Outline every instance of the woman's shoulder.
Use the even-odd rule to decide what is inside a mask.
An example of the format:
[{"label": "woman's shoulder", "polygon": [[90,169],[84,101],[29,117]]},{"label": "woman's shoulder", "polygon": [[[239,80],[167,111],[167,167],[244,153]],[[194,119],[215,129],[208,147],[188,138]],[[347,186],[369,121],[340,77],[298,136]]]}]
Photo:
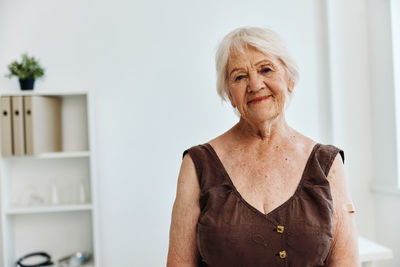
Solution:
[{"label": "woman's shoulder", "polygon": [[330,158],[333,157],[333,159],[340,154],[344,162],[344,153],[342,149],[331,143],[327,143],[315,140],[310,137],[309,137],[298,132],[297,131],[298,136],[298,140],[297,143],[305,149],[305,150],[316,147],[317,149],[317,154],[321,157],[326,157]]},{"label": "woman's shoulder", "polygon": [[231,134],[232,129],[229,130],[211,139],[206,142],[207,143],[213,146],[220,146],[225,143],[232,139],[232,132]]},{"label": "woman's shoulder", "polygon": [[226,155],[230,153],[235,146],[235,142],[228,132],[226,132],[206,142],[205,145],[209,147],[213,152],[214,154],[218,155],[219,160],[220,159],[224,159]]},{"label": "woman's shoulder", "polygon": [[317,144],[319,144],[319,142],[310,137],[303,134],[298,131],[293,129],[294,133],[293,132],[293,136],[295,139],[295,143],[301,146],[307,150],[307,148],[312,148]]},{"label": "woman's shoulder", "polygon": [[212,161],[214,156],[214,147],[208,142],[204,142],[206,143],[200,143],[196,145],[193,145],[183,151],[182,158],[183,159],[187,158],[191,158],[191,159],[196,167],[196,169],[200,168],[205,163]]}]

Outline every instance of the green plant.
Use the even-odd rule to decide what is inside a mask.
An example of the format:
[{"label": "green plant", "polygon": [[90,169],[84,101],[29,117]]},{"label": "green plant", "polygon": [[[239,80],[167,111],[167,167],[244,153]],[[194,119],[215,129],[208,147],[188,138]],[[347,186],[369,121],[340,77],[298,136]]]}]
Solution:
[{"label": "green plant", "polygon": [[14,61],[8,65],[8,68],[10,72],[9,74],[5,75],[6,77],[11,78],[12,76],[16,76],[20,79],[34,78],[36,79],[41,77],[44,76],[44,70],[39,63],[40,62],[33,57],[29,57],[26,53],[22,55],[22,60],[20,63],[16,61]]}]

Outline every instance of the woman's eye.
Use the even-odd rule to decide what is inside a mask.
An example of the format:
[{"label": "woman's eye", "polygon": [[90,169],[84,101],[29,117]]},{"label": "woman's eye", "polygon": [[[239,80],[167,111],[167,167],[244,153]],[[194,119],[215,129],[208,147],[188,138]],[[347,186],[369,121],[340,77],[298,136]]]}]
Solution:
[{"label": "woman's eye", "polygon": [[239,81],[243,79],[244,78],[246,77],[244,75],[240,75],[236,77],[235,80],[235,81]]},{"label": "woman's eye", "polygon": [[263,67],[262,72],[266,73],[271,71],[271,69],[269,68],[264,68]]}]

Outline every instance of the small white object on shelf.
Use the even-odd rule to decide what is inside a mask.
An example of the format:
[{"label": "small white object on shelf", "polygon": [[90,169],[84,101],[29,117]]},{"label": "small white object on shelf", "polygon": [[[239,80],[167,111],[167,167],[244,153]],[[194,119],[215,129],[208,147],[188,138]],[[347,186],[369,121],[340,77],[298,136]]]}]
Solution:
[{"label": "small white object on shelf", "polygon": [[52,184],[51,189],[52,204],[54,205],[58,205],[59,203],[59,199],[57,189],[55,185],[56,184]]},{"label": "small white object on shelf", "polygon": [[86,200],[84,187],[82,183],[80,183],[79,190],[80,203],[86,203]]}]

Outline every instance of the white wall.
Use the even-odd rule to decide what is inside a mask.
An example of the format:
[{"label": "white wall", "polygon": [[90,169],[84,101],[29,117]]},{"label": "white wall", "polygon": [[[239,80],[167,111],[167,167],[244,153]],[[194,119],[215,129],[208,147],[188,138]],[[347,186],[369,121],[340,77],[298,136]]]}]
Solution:
[{"label": "white wall", "polygon": [[[398,48],[393,46],[393,30],[398,30],[395,34],[399,35],[397,24],[391,25],[391,20],[400,17],[399,8],[391,11],[391,0],[332,0],[328,2],[330,58],[331,66],[332,104],[333,123],[335,142],[346,148],[350,157],[348,161],[348,170],[350,177],[358,177],[349,181],[353,189],[353,196],[359,211],[358,221],[359,231],[368,237],[392,249],[394,255],[393,259],[382,261],[375,266],[393,267],[400,265],[400,247],[399,242],[400,232],[398,226],[400,216],[398,212],[400,205],[399,174],[399,111],[400,104],[398,91],[395,87],[394,76],[395,71],[394,64],[398,59],[393,52]],[[392,3],[399,3],[395,0]]]},{"label": "white wall", "polygon": [[355,0],[351,1],[341,0],[327,1],[328,31],[330,67],[332,117],[334,142],[345,150],[345,164],[350,186],[353,190],[353,201],[358,213],[356,217],[359,232],[370,238],[374,238],[374,232],[369,229],[374,229],[374,220],[369,219],[374,217],[374,204],[369,185],[373,179],[374,173],[373,155],[371,94],[370,75],[370,60],[369,55],[367,5],[365,0]]},{"label": "white wall", "polygon": [[[214,53],[218,41],[228,32],[238,26],[251,25],[269,27],[279,32],[286,40],[300,66],[301,80],[286,118],[293,127],[320,142],[331,143],[333,139],[327,62],[326,29],[322,26],[326,18],[324,8],[319,0],[285,1],[191,1],[177,0],[173,1],[37,0],[1,0],[0,5],[0,74],[6,71],[6,65],[26,51],[40,58],[47,71],[46,79],[37,83],[36,90],[50,91],[66,89],[89,89],[95,97],[96,113],[96,136],[100,201],[101,258],[104,266],[163,266],[166,259],[171,208],[175,195],[177,177],[183,149],[205,142],[231,127],[237,120],[229,106],[220,102],[215,91]],[[369,151],[353,149],[347,156],[348,143],[342,143],[349,163]],[[18,90],[17,81],[0,77],[0,88]],[[372,220],[369,208],[360,205],[359,212],[363,222]],[[350,176],[352,186],[366,182],[362,176]],[[372,235],[372,223],[359,227],[364,235]],[[369,122],[367,118],[357,117],[360,121],[363,132]],[[342,127],[340,116],[335,126]],[[358,193],[355,203],[361,203],[366,199],[358,199]],[[364,103],[360,110],[368,109],[368,104]],[[360,72],[360,80],[367,74]],[[354,168],[362,167],[357,163]]]},{"label": "white wall", "polygon": [[400,232],[398,226],[400,219],[399,209],[400,205],[399,171],[400,167],[400,122],[400,97],[398,83],[396,88],[396,78],[399,79],[399,56],[398,52],[399,46],[398,39],[400,35],[399,27],[400,11],[399,1],[368,0],[368,9],[370,45],[370,57],[372,108],[373,112],[372,120],[373,124],[372,131],[374,138],[373,154],[374,166],[374,177],[372,188],[374,193],[376,225],[376,241],[393,249],[394,259],[383,262],[378,266],[391,267],[400,266]]}]

